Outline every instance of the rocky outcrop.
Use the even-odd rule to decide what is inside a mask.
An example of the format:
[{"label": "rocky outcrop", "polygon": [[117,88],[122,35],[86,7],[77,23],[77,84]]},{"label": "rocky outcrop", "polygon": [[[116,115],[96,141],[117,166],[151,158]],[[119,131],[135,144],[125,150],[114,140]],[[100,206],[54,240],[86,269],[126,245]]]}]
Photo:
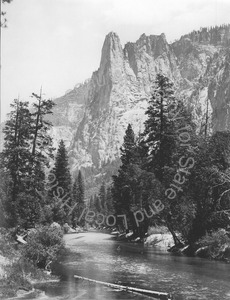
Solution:
[{"label": "rocky outcrop", "polygon": [[61,138],[65,140],[69,150],[72,172],[80,167],[99,169],[103,166],[117,159],[127,124],[131,123],[137,135],[143,129],[146,109],[156,74],[162,72],[174,82],[178,97],[182,97],[188,106],[192,109],[194,117],[202,133],[205,121],[209,121],[209,131],[230,130],[230,124],[230,56],[229,52],[230,38],[230,25],[209,29],[203,29],[184,36],[172,44],[168,44],[164,34],[147,36],[144,34],[134,43],[129,42],[122,48],[119,38],[116,33],[111,32],[106,37],[103,45],[99,69],[93,73],[91,79],[76,87],[65,95],[55,100],[56,105],[52,119],[54,126],[52,133],[56,141]]}]

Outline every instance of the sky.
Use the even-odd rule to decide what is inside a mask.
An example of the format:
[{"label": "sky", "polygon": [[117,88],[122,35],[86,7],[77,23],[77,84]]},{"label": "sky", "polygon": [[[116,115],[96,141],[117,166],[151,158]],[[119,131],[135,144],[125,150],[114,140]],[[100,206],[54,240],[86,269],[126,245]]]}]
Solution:
[{"label": "sky", "polygon": [[167,40],[171,42],[183,35],[199,28],[230,23],[230,0],[14,0],[9,4],[2,5],[2,10],[6,11],[6,16],[8,20],[8,27],[1,32],[1,121],[6,120],[6,115],[10,110],[10,104],[16,97],[29,102],[31,93],[39,93],[41,85],[45,98],[55,98],[63,95],[67,90],[71,89],[77,84],[91,77],[92,72],[98,69],[100,62],[101,51],[105,37],[111,31],[116,32],[120,38],[122,45],[128,42],[134,42],[144,33],[148,35],[165,33]]}]

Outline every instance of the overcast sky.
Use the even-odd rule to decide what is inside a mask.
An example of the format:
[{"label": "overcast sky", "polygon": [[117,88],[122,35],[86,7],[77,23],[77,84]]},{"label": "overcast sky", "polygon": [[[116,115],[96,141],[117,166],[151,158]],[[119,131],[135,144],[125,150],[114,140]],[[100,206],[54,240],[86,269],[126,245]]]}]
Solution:
[{"label": "overcast sky", "polygon": [[54,98],[62,95],[76,84],[90,78],[93,71],[99,67],[101,50],[105,36],[112,30],[119,35],[122,45],[129,41],[136,41],[142,33],[151,34],[159,34],[164,32],[168,41],[170,42],[191,31],[202,27],[218,25],[225,23],[230,23],[230,0],[224,0],[13,0],[12,4],[4,4],[2,8],[7,12],[8,28],[2,30],[1,81],[1,115],[3,120],[9,110],[9,104],[19,95],[21,100],[28,100],[32,92],[38,93],[41,85],[46,96]]}]

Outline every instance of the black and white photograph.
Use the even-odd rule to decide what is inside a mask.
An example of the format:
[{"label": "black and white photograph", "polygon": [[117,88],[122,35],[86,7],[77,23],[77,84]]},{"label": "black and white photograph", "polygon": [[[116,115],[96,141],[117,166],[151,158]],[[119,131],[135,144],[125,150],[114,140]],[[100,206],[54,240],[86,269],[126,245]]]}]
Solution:
[{"label": "black and white photograph", "polygon": [[1,0],[1,24],[0,179],[0,299],[21,300],[230,300],[230,0]]}]

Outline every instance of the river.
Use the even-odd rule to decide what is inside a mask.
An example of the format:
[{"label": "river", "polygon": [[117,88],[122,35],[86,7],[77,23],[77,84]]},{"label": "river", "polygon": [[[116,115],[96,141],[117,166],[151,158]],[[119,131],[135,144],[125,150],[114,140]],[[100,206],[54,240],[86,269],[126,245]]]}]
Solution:
[{"label": "river", "polygon": [[176,256],[161,250],[154,248],[147,248],[142,245],[137,245],[115,241],[111,235],[97,232],[86,232],[88,233],[70,234],[65,236],[66,245],[71,249],[71,254],[67,255],[64,261],[55,268],[54,272],[61,276],[61,282],[42,284],[35,286],[43,290],[43,293],[38,296],[37,299],[57,299],[61,300],[67,299],[71,300],[78,299],[82,299],[93,300],[98,299],[102,300],[125,299],[148,299],[144,296],[139,296],[126,292],[118,291],[104,286],[78,279],[74,279],[74,274],[93,279],[130,286],[158,291],[171,293],[174,300],[197,300],[202,299],[221,300],[230,299],[230,265],[225,263],[206,260],[205,259]]}]

